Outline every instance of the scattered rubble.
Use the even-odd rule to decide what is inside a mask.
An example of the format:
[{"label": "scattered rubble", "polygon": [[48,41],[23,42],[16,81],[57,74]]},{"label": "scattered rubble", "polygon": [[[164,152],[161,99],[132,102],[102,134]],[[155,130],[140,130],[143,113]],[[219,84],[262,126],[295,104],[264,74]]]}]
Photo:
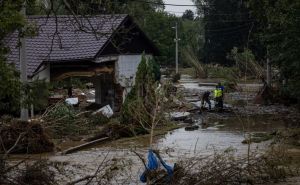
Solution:
[{"label": "scattered rubble", "polygon": [[171,120],[176,121],[183,121],[187,119],[191,114],[192,113],[186,112],[173,112],[171,113],[170,114]]},{"label": "scattered rubble", "polygon": [[51,96],[50,96],[48,100],[50,106],[51,105],[56,104],[57,103],[63,100],[64,100],[64,96],[62,95],[56,94]]},{"label": "scattered rubble", "polygon": [[93,113],[93,115],[96,115],[100,113],[101,114],[107,117],[108,118],[112,117],[114,113],[110,106],[111,105],[107,105],[98,110]]},{"label": "scattered rubble", "polygon": [[52,152],[54,148],[54,144],[50,140],[50,138],[46,135],[44,130],[41,124],[37,122],[25,122],[13,121],[12,123],[6,124],[1,126],[0,130],[1,140],[3,147],[0,147],[0,153],[4,153],[10,150],[9,153],[16,153],[31,154],[48,152]]},{"label": "scattered rubble", "polygon": [[[220,117],[226,119],[229,114],[219,113],[212,111],[203,111],[199,114],[201,104],[198,93],[206,89],[201,86],[197,86],[198,82],[196,83],[184,79],[179,83],[186,82],[191,84],[183,85],[178,84],[178,89],[184,87],[184,100],[173,97],[175,105],[173,111],[170,115],[171,120],[186,123],[191,125],[180,129],[180,138],[175,138],[175,140],[170,142],[166,142],[168,147],[173,147],[170,143],[174,143],[180,145],[186,145],[187,150],[191,151],[191,148],[195,145],[194,153],[199,152],[204,155],[203,149],[200,151],[196,150],[199,138],[204,144],[205,138],[219,142],[229,143],[244,147],[248,147],[241,144],[243,138],[242,134],[237,136],[228,134],[227,139],[224,132],[222,136],[216,134],[216,138],[210,137],[211,135],[215,134],[215,130],[225,126],[220,122],[213,122],[203,121],[203,118],[210,116],[219,119]],[[100,126],[102,128],[95,132],[93,137],[84,140],[85,144],[67,150],[63,153],[68,154],[104,141],[118,139],[124,137],[130,137],[149,133],[141,127],[137,127],[133,128],[125,124],[121,124],[117,121],[114,122],[114,118],[109,119],[115,114],[109,105],[100,108],[99,105],[90,105],[94,110],[84,112],[76,111],[68,106],[67,107],[59,106],[51,110],[49,114],[45,116],[46,126],[50,126],[66,129],[74,129],[75,132],[82,127],[92,125],[91,129]],[[236,182],[237,178],[241,182],[256,182],[256,180],[262,181],[264,177],[256,171],[253,167],[263,171],[268,179],[268,175],[270,169],[265,168],[267,164],[263,163],[264,166],[259,166],[256,159],[260,162],[266,162],[261,158],[251,158],[251,168],[244,168],[247,165],[246,160],[242,161],[225,161],[232,158],[227,158],[223,155],[215,155],[213,160],[210,158],[206,160],[193,158],[188,160],[183,166],[183,163],[176,167],[177,179],[178,184],[193,184],[195,181],[210,184],[219,184],[224,179],[230,182]],[[235,113],[248,115],[272,113],[274,114],[281,113],[289,113],[291,109],[280,108],[276,105],[267,107],[248,104],[242,108],[238,108],[234,109]],[[266,141],[274,137],[273,134],[256,132],[251,134],[250,138],[243,141],[244,144],[255,143]],[[87,166],[84,166],[82,171],[88,169],[91,171],[94,162],[89,161]],[[99,152],[90,153],[86,150],[85,157],[93,155],[94,161]],[[194,169],[189,169],[190,165],[196,164],[195,160],[200,161],[195,172]],[[30,127],[33,131],[41,129],[39,126],[25,126],[24,128]],[[79,157],[78,163],[69,165],[76,172],[76,165],[81,162]],[[173,153],[178,152],[174,147],[171,155],[169,159],[174,160]],[[289,136],[299,140],[299,134],[294,134]],[[44,141],[42,145],[43,147],[52,145]],[[12,134],[5,130],[9,134],[3,135],[9,139]],[[233,109],[230,105],[224,105],[229,110]],[[176,131],[169,133],[169,135],[176,136]],[[87,102],[93,103],[95,99],[88,99]],[[270,170],[276,170],[273,172],[280,172],[278,168]],[[105,124],[102,124],[102,118],[105,118]],[[76,97],[78,103],[81,101],[79,97]],[[73,105],[72,99],[67,103]],[[253,170],[249,176],[248,169]],[[78,174],[74,173],[73,175],[78,179]],[[11,141],[7,146],[13,146]],[[213,108],[215,102],[211,100]],[[4,130],[0,130],[1,137]],[[197,139],[196,143],[190,139]],[[18,137],[15,133],[14,140]],[[250,98],[248,96],[238,98]],[[230,137],[234,137],[234,140],[230,140]],[[219,163],[213,163],[215,159]],[[179,113],[174,111],[179,109]],[[229,115],[234,115],[231,111]],[[62,158],[67,156],[57,156]],[[188,109],[189,105],[193,108]],[[81,94],[83,97],[87,94]],[[91,149],[95,151],[100,149]],[[42,134],[38,137],[42,138]],[[125,158],[129,152],[127,151]],[[243,172],[242,176],[239,172]],[[223,175],[219,178],[219,174]],[[199,118],[198,123],[196,118]],[[73,131],[69,133],[72,135]]]},{"label": "scattered rubble", "polygon": [[68,98],[65,100],[66,104],[74,106],[79,104],[79,98]]}]

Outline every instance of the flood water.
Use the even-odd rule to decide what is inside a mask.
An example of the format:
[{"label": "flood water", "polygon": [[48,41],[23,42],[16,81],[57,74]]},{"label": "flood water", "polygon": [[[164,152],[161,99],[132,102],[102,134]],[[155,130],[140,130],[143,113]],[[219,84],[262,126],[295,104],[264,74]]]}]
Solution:
[{"label": "flood water", "polygon": [[[166,150],[171,147],[173,153],[177,153],[180,157],[187,156],[192,156],[196,154],[201,156],[210,155],[214,153],[214,151],[223,151],[229,148],[234,149],[239,155],[246,154],[247,150],[247,145],[241,143],[244,139],[244,134],[241,132],[232,132],[215,130],[218,128],[213,127],[203,130],[202,129],[194,131],[187,131],[183,128],[174,131],[169,133],[163,138],[158,141],[157,145],[160,150]],[[263,148],[263,145],[254,144],[256,145],[251,147],[255,148],[259,147]]]},{"label": "flood water", "polygon": [[[200,126],[199,130],[190,131],[186,131],[184,127],[171,131],[164,135],[155,137],[154,149],[159,149],[162,157],[168,164],[172,165],[180,160],[196,156],[207,156],[211,155],[215,152],[221,152],[229,149],[235,151],[236,155],[241,156],[246,155],[249,146],[241,143],[245,138],[244,136],[246,131],[264,131],[270,127],[270,129],[274,127],[274,119],[267,123],[263,118],[259,119],[250,118],[252,122],[261,126],[252,125],[250,130],[246,130],[243,121],[233,117],[229,117],[225,119],[221,119],[215,118],[206,120],[210,125],[204,129],[202,129],[201,121],[197,121],[204,115],[196,115],[192,117],[196,124]],[[141,160],[131,151],[136,151],[146,159],[147,154],[149,137],[138,137],[122,141],[113,142],[91,148],[71,154],[66,155],[58,154],[49,157],[49,160],[58,163],[64,163],[64,170],[68,172],[68,179],[64,176],[59,177],[61,181],[67,181],[71,179],[77,179],[86,175],[93,174],[100,164],[108,160],[110,164],[113,161],[118,161],[124,164],[124,170],[118,176],[116,184],[124,182],[120,184],[140,184],[139,179],[139,175],[143,172],[144,168]],[[205,86],[199,86],[199,81],[195,80],[188,76],[183,76],[177,87],[184,91],[184,95],[186,99],[195,99],[196,103],[198,97],[193,94],[202,93],[207,90],[213,90],[214,86],[210,83]],[[263,151],[270,142],[263,142],[256,144],[251,144],[251,150]],[[281,125],[279,120],[277,125]]]},{"label": "flood water", "polygon": [[[117,179],[113,184],[141,184],[139,181],[139,176],[144,172],[144,167],[142,162],[133,151],[138,152],[143,158],[147,159],[148,145],[149,138],[145,137],[141,138],[140,137],[127,139],[123,142],[118,141],[101,145],[81,151],[72,154],[64,155],[58,154],[53,156],[49,156],[49,160],[56,163],[62,163],[64,170],[68,174],[69,178],[64,175],[59,174],[58,179],[62,181],[70,181],[70,179],[78,179],[87,175],[93,174],[100,164],[106,161],[105,165],[112,165],[114,160],[123,165],[122,173],[116,175]],[[203,129],[200,129],[192,131],[186,131],[185,128],[181,128],[171,131],[164,135],[155,137],[154,149],[159,149],[162,158],[171,166],[181,160],[187,160],[196,156],[199,157],[210,156],[215,152],[219,153],[227,150],[234,151],[236,156],[241,157],[245,157],[248,150],[248,145],[241,143],[244,139],[244,133],[241,127],[232,123],[236,127],[227,127],[220,124]],[[270,142],[256,143],[251,144],[251,150],[252,152],[256,151],[263,152]],[[230,119],[224,122],[230,122]]]}]

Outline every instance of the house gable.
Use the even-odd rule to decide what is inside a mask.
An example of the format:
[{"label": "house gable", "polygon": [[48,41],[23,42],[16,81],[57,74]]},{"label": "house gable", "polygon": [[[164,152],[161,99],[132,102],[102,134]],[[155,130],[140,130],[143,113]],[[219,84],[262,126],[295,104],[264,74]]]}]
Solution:
[{"label": "house gable", "polygon": [[116,31],[108,41],[105,46],[97,55],[98,56],[114,55],[116,54],[120,55],[133,54],[133,55],[145,53],[145,54],[158,55],[159,55],[159,51],[155,45],[152,42],[138,26],[138,25],[134,23],[132,19],[128,16],[124,21],[122,25],[120,26],[118,31]]}]

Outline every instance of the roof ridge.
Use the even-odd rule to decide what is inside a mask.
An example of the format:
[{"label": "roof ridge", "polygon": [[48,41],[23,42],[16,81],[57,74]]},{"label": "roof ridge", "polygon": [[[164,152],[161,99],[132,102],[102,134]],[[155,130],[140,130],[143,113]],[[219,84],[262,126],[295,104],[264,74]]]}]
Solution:
[{"label": "roof ridge", "polygon": [[[123,17],[121,16],[125,17],[129,15],[127,14],[99,14],[95,15],[90,15],[86,16],[78,15],[78,17],[83,18],[93,18],[107,16],[111,16],[113,17],[118,16]],[[54,18],[55,16],[55,15],[28,15],[25,17],[32,19],[47,18]],[[64,18],[71,18],[74,16],[72,15],[56,15],[57,16],[55,17]]]},{"label": "roof ridge", "polygon": [[[26,48],[28,66],[28,73],[30,76],[34,74],[43,63],[48,61],[58,61],[67,59],[74,60],[81,58],[85,58],[89,59],[95,57],[103,47],[106,47],[113,34],[130,16],[127,14],[99,14],[97,15],[88,15],[87,17],[78,15],[78,18],[81,24],[86,24],[88,20],[92,21],[86,25],[92,24],[99,34],[97,38],[91,28],[90,30],[85,26],[82,28],[77,28],[77,26],[69,26],[69,20],[72,23],[75,18],[71,15],[57,15],[59,23],[57,26],[53,24],[55,17],[54,15],[46,16],[48,15],[30,15],[26,17],[29,22],[35,22],[39,26],[42,31],[34,37],[27,37],[28,45]],[[19,58],[19,51],[17,47],[18,41],[18,36],[17,34],[8,39],[7,45],[11,50],[6,60],[19,66],[18,56]],[[56,28],[60,33],[56,35]]]}]

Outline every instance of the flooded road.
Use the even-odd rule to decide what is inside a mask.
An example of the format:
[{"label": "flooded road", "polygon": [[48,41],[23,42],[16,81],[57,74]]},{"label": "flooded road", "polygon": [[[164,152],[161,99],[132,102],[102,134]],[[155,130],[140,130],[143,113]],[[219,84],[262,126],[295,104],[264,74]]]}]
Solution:
[{"label": "flooded road", "polygon": [[[57,179],[62,182],[71,181],[75,179],[79,179],[85,176],[95,173],[99,165],[103,165],[103,160],[106,166],[114,165],[116,161],[118,165],[118,169],[121,169],[121,173],[116,174],[113,184],[143,184],[139,182],[139,176],[143,173],[144,169],[143,163],[134,152],[139,153],[142,157],[146,159],[148,149],[147,144],[142,147],[140,142],[145,143],[138,138],[127,141],[121,145],[115,143],[107,144],[71,154],[50,156],[49,160],[55,163],[62,164],[65,174],[58,174]],[[247,145],[241,143],[244,137],[242,132],[234,131],[222,131],[215,127],[209,127],[206,129],[201,129],[193,131],[187,131],[183,128],[168,132],[165,136],[158,136],[155,140],[154,149],[159,149],[161,156],[168,164],[172,166],[180,160],[187,160],[194,157],[203,157],[213,155],[215,152],[234,151],[237,156],[242,157],[246,156],[247,152]],[[262,151],[266,147],[267,143],[251,144],[251,151],[257,150]]]},{"label": "flooded road", "polygon": [[[139,177],[145,169],[142,162],[134,152],[139,153],[142,157],[146,159],[148,150],[148,144],[149,138],[145,136],[126,139],[123,141],[117,141],[98,146],[71,154],[65,155],[58,154],[54,156],[49,156],[49,160],[57,164],[61,164],[64,172],[63,174],[59,173],[56,179],[61,182],[71,181],[75,179],[79,179],[85,176],[94,174],[100,165],[112,166],[117,164],[119,171],[115,176],[113,184],[143,184],[139,181]],[[183,128],[173,130],[162,136],[157,136],[155,139],[154,149],[158,149],[162,157],[168,164],[172,166],[180,160],[189,160],[189,158],[210,156],[214,154],[214,152],[218,153],[228,151],[233,151],[237,157],[245,157],[248,150],[248,144],[241,144],[244,139],[244,133],[240,129],[236,129],[233,131],[227,131],[232,129],[230,128],[222,128],[222,125],[216,125],[205,129],[201,129],[193,131],[187,131]],[[260,143],[255,143],[251,144],[251,150],[252,152],[256,151],[263,152],[270,142],[264,142]]]},{"label": "flooded road", "polygon": [[[214,154],[214,152],[221,152],[229,150],[234,151],[237,156],[243,156],[247,154],[248,149],[248,145],[241,142],[245,139],[245,133],[255,131],[265,131],[268,127],[272,127],[274,120],[266,121],[263,119],[250,119],[249,123],[255,123],[262,126],[253,125],[245,127],[244,119],[240,120],[230,114],[230,116],[206,113],[201,115],[196,113],[191,116],[195,124],[199,126],[199,129],[192,131],[186,131],[184,127],[174,130],[162,135],[155,137],[154,148],[159,150],[163,158],[168,164],[172,165],[182,159],[188,159],[197,156],[208,156]],[[106,166],[113,165],[116,161],[119,164],[118,169],[122,169],[122,173],[117,175],[115,184],[140,184],[139,177],[142,173],[144,169],[143,164],[139,158],[133,151],[137,152],[146,158],[149,140],[148,136],[141,136],[141,137],[126,139],[105,144],[67,155],[57,154],[53,156],[49,156],[49,160],[53,162],[62,164],[67,176],[63,175],[59,176],[60,181],[70,181],[88,175],[93,174],[104,160]],[[180,89],[184,92],[184,97],[188,103],[195,107],[199,106],[199,98],[198,94],[202,93],[207,90],[213,90],[214,86],[210,83],[199,85],[199,81],[193,79],[188,76],[183,76],[183,78],[177,86]],[[264,142],[260,143],[255,143],[251,144],[251,150],[263,151],[270,142]],[[203,118],[209,124],[204,127]],[[277,125],[282,125],[279,119]],[[196,102],[194,104],[190,102]],[[179,122],[177,124],[183,124]],[[250,127],[255,129],[249,129]]]},{"label": "flooded road", "polygon": [[[190,156],[191,157],[195,155],[199,155],[203,156],[212,155],[216,151],[224,151],[228,149],[228,148],[232,149],[236,151],[238,155],[242,155],[247,153],[247,145],[241,143],[245,138],[243,132],[238,132],[218,131],[216,127],[212,127],[204,130],[200,129],[195,131],[187,131],[183,128],[174,131],[167,134],[164,138],[159,140],[157,144],[159,149],[163,151],[168,150],[168,148],[171,148],[173,152],[172,153],[176,154],[180,157],[186,157]],[[251,147],[256,148],[265,148],[262,144],[260,145],[256,144]]]}]

